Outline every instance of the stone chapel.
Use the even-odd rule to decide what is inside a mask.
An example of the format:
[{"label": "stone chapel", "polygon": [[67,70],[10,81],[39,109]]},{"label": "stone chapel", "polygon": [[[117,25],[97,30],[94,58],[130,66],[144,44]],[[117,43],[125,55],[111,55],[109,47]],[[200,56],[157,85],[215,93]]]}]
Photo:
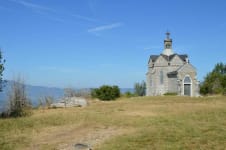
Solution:
[{"label": "stone chapel", "polygon": [[172,39],[170,38],[170,34],[168,31],[166,34],[166,38],[164,41],[164,48],[163,52],[159,55],[151,55],[148,62],[148,71],[146,75],[146,95],[148,96],[152,96],[163,95],[167,93],[174,93],[178,95],[187,96],[199,96],[199,81],[197,81],[196,77],[197,73],[195,67],[189,62],[188,55],[184,54],[180,54],[174,53],[173,49],[172,48]]}]

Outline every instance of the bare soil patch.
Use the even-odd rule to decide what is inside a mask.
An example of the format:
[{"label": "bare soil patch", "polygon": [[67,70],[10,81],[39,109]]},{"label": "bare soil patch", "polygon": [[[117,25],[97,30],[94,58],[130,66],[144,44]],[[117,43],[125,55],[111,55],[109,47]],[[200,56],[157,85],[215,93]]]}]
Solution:
[{"label": "bare soil patch", "polygon": [[82,143],[88,145],[92,148],[97,146],[104,142],[106,140],[115,136],[128,132],[128,129],[122,129],[115,127],[95,126],[97,127],[87,127],[81,126],[77,127],[69,126],[71,127],[57,128],[50,128],[45,131],[38,134],[34,135],[33,142],[32,146],[28,149],[32,148],[32,149],[36,150],[42,149],[46,149],[46,147],[52,148],[60,150],[74,150],[74,145],[78,143]]}]

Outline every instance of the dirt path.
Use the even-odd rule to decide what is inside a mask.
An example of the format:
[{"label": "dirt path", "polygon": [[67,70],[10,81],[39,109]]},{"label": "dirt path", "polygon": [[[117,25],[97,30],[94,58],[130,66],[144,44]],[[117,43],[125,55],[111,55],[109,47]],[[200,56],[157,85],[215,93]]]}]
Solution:
[{"label": "dirt path", "polygon": [[94,128],[88,127],[78,127],[74,128],[72,127],[68,127],[64,129],[59,129],[55,128],[49,129],[44,132],[34,135],[35,138],[32,140],[34,141],[32,145],[29,149],[31,148],[35,150],[43,149],[47,149],[52,148],[50,149],[65,150],[75,150],[74,145],[78,143],[81,143],[87,145],[92,148],[93,148],[104,142],[106,140],[113,137],[114,136],[120,135],[126,132],[127,132],[128,129],[121,129],[114,127],[108,127],[101,126],[97,127],[92,127]]}]

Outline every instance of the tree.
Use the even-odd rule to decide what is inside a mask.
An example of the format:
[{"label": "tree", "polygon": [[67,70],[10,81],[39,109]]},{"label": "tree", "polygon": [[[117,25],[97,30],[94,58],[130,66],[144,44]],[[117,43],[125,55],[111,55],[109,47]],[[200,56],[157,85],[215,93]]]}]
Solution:
[{"label": "tree", "polygon": [[5,59],[3,59],[2,52],[0,48],[0,93],[2,91],[3,85],[3,75],[4,67]]},{"label": "tree", "polygon": [[11,88],[11,90],[9,94],[9,104],[8,115],[14,117],[21,117],[26,116],[31,114],[31,104],[27,96],[26,92],[26,88],[23,80],[19,77],[14,81],[12,81]]},{"label": "tree", "polygon": [[107,101],[116,99],[116,98],[120,97],[120,88],[119,90],[118,86],[114,86],[104,85],[100,87],[101,88],[92,89],[91,94],[92,98],[98,98],[98,99]]},{"label": "tree", "polygon": [[208,73],[204,79],[204,81],[201,85],[200,89],[200,93],[205,95],[208,94],[225,94],[226,92],[226,64],[221,63],[217,63],[214,68],[210,73]]},{"label": "tree", "polygon": [[212,72],[219,73],[217,74],[225,75],[226,73],[226,64],[224,64],[221,62],[219,63],[217,63],[214,68]]},{"label": "tree", "polygon": [[139,96],[145,96],[146,92],[146,84],[143,80],[141,83],[135,83],[134,86],[134,93]]}]

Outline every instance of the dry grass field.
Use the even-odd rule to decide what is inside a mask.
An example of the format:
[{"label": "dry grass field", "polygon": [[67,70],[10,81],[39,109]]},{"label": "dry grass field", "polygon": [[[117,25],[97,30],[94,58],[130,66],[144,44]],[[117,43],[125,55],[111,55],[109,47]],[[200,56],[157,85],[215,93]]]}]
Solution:
[{"label": "dry grass field", "polygon": [[77,143],[84,143],[89,145],[95,150],[131,150],[168,149],[172,150],[179,149],[204,149],[226,149],[226,97],[219,96],[196,98],[172,96],[163,96],[161,97],[146,97],[124,98],[109,102],[95,101],[91,101],[89,106],[84,108],[41,109],[33,111],[33,116],[22,118],[0,119],[0,149],[17,149],[22,150],[30,149],[34,150],[51,149],[73,149],[73,145]]}]

